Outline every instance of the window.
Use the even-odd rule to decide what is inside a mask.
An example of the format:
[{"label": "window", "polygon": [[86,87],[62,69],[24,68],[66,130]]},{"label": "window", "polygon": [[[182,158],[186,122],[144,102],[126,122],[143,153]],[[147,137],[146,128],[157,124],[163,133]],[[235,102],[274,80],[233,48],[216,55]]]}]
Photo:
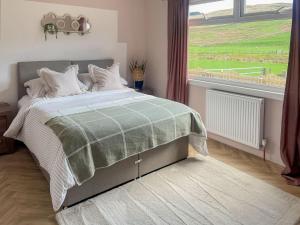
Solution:
[{"label": "window", "polygon": [[[193,6],[195,7],[192,6],[192,10],[190,14],[192,20],[193,19],[199,19],[200,21],[204,21],[215,18],[221,18],[231,16],[232,18],[233,14],[233,10],[234,6],[233,0],[223,0],[225,1],[221,1],[209,2],[201,4],[201,10],[197,10],[198,6],[199,5]],[[194,11],[193,9],[194,7],[195,9]]]},{"label": "window", "polygon": [[272,14],[282,14],[291,13],[292,9],[292,0],[245,0],[246,1],[244,13],[247,14],[251,14],[262,13],[267,14],[265,13]]},{"label": "window", "polygon": [[[275,87],[284,88],[288,62],[290,41],[291,19],[292,0],[217,0],[207,0],[211,3],[204,3],[190,5],[189,70],[190,76],[198,78],[213,79],[231,81],[235,81],[241,83],[248,83],[265,87]],[[206,15],[206,18],[195,16],[196,14]],[[230,12],[234,12],[232,16],[228,16]]]}]

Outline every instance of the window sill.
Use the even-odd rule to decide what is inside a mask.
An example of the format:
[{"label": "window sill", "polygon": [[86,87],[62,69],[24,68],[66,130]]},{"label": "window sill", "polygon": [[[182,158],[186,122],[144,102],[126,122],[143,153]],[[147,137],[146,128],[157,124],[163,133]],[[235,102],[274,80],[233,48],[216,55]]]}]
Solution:
[{"label": "window sill", "polygon": [[223,80],[211,78],[193,77],[192,76],[189,80],[189,84],[195,86],[203,87],[205,88],[214,89],[231,92],[241,94],[248,95],[270,99],[272,99],[276,100],[283,101],[284,97],[284,90],[283,88],[271,87],[255,84],[250,84],[232,81]]}]

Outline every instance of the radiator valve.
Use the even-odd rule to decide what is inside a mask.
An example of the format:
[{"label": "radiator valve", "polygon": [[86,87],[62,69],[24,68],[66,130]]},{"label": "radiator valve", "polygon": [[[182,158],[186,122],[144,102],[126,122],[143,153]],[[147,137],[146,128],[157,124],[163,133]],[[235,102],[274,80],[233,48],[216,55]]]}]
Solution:
[{"label": "radiator valve", "polygon": [[267,139],[263,139],[262,142],[262,147],[265,148],[267,144]]}]

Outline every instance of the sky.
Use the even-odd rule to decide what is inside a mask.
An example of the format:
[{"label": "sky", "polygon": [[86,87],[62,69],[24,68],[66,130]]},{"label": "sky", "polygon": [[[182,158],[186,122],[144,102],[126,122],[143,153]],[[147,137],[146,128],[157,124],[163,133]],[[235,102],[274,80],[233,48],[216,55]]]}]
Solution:
[{"label": "sky", "polygon": [[[233,0],[225,0],[216,2],[202,4],[191,6],[190,7],[190,12],[193,12],[198,11],[204,13],[209,13],[215,11],[226,9],[232,9],[233,7]],[[278,3],[292,3],[292,0],[246,0],[247,5],[267,4]]]}]

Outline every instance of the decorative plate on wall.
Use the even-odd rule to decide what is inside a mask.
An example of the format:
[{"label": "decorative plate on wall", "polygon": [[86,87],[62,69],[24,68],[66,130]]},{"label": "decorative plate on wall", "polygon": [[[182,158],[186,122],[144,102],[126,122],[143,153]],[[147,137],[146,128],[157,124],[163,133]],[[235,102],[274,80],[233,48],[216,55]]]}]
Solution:
[{"label": "decorative plate on wall", "polygon": [[62,32],[66,34],[75,33],[82,35],[89,33],[91,29],[91,25],[86,17],[82,16],[74,17],[68,14],[66,14],[62,16],[57,16],[56,14],[49,12],[51,13],[46,14],[42,19],[41,24],[44,29],[45,37],[46,38],[47,33],[52,34],[60,32]]}]

